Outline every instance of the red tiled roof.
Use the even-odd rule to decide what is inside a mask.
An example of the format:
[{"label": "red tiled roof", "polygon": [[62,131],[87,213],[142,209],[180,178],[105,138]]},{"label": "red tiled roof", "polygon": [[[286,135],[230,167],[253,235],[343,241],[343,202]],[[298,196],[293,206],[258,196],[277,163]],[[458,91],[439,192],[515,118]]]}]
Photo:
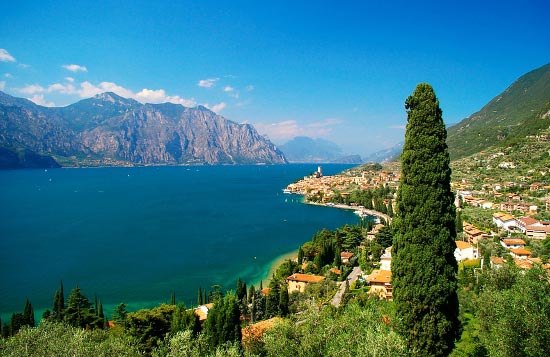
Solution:
[{"label": "red tiled roof", "polygon": [[305,274],[296,273],[288,277],[287,280],[299,282],[312,283],[316,283],[321,281],[325,279],[325,277]]},{"label": "red tiled roof", "polygon": [[391,281],[391,271],[387,270],[373,270],[371,274],[368,276],[367,281],[370,283],[390,283]]},{"label": "red tiled roof", "polygon": [[532,252],[526,249],[522,248],[517,248],[515,249],[511,249],[510,251],[515,254],[518,255],[527,255],[527,256],[532,254]]}]

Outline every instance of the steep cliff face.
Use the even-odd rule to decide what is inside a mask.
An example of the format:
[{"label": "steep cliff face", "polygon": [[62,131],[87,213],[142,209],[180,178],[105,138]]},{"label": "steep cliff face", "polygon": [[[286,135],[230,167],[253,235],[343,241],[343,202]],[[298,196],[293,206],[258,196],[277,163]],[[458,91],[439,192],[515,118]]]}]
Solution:
[{"label": "steep cliff face", "polygon": [[52,156],[61,161],[79,165],[125,163],[148,165],[181,164],[255,164],[259,163],[274,164],[286,163],[285,157],[271,142],[259,135],[251,125],[234,123],[201,106],[190,108],[168,103],[162,104],[141,104],[133,100],[120,97],[112,93],[104,93],[63,108],[45,108],[24,100],[12,97],[0,92],[0,147],[12,150],[30,149],[39,154]]}]

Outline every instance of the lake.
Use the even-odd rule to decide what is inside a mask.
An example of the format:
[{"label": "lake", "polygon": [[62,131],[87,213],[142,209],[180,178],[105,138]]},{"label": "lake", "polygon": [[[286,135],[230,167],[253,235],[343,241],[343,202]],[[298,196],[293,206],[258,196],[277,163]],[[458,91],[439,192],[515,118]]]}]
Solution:
[{"label": "lake", "polygon": [[[95,293],[103,304],[108,318],[115,306],[124,301],[130,311],[169,301],[173,290],[178,301],[189,305],[196,304],[198,288],[209,289],[216,284],[224,290],[235,289],[239,277],[250,286],[265,278],[271,265],[279,256],[295,250],[322,228],[334,229],[345,224],[358,224],[358,218],[350,211],[303,204],[300,196],[283,194],[282,189],[288,184],[316,170],[318,165],[308,164],[293,165],[109,168],[28,170],[0,171],[0,314],[5,322],[13,312],[22,312],[27,296],[33,305],[37,322],[45,308],[51,308],[55,291],[63,280],[66,299],[71,289],[78,285],[92,302]],[[329,175],[338,173],[351,165],[323,165],[323,172]]]}]

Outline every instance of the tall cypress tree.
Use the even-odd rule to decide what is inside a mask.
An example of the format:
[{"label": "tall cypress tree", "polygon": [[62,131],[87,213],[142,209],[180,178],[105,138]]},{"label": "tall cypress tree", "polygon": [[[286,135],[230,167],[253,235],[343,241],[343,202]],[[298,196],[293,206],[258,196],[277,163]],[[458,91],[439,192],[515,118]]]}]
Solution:
[{"label": "tall cypress tree", "polygon": [[197,299],[197,306],[201,306],[203,303],[203,298],[202,291],[201,287],[198,288]]},{"label": "tall cypress tree", "polygon": [[27,297],[26,302],[24,308],[23,318],[24,324],[33,327],[35,326],[35,320],[33,307],[28,298]]},{"label": "tall cypress tree", "polygon": [[455,209],[450,184],[451,175],[450,162],[446,140],[446,131],[438,101],[431,86],[423,83],[418,85],[413,93],[405,102],[408,118],[404,147],[401,155],[402,173],[397,198],[397,218],[394,222],[396,229],[393,244],[392,278],[393,292],[398,319],[397,328],[407,341],[411,354],[419,356],[447,356],[452,350],[459,332],[457,285],[457,265],[454,255],[456,234],[455,223]]}]

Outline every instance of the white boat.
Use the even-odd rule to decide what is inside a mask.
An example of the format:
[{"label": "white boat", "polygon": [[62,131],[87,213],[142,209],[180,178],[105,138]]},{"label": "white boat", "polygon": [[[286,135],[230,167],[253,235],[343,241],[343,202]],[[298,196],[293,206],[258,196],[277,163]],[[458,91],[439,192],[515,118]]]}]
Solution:
[{"label": "white boat", "polygon": [[283,193],[286,194],[290,194],[293,192],[289,189],[283,189]]}]

